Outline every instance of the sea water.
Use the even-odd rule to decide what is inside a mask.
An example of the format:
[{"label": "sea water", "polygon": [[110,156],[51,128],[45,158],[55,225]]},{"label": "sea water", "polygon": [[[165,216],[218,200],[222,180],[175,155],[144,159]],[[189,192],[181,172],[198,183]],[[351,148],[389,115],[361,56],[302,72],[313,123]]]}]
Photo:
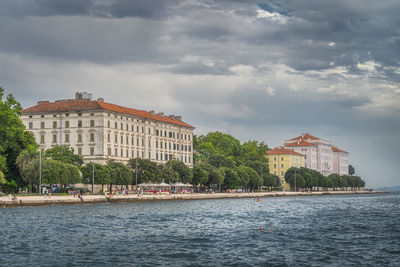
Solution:
[{"label": "sea water", "polygon": [[0,266],[267,266],[400,266],[400,194],[389,194],[261,198],[259,202],[252,199],[233,199],[199,200],[85,205],[30,207],[0,209]]}]

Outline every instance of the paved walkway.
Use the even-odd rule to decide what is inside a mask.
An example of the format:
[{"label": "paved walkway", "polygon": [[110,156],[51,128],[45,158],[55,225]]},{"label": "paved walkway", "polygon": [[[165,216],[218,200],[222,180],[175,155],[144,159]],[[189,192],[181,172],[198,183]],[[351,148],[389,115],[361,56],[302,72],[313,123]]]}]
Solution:
[{"label": "paved walkway", "polygon": [[114,195],[110,197],[103,195],[82,195],[83,202],[80,198],[70,195],[53,195],[49,197],[39,196],[17,196],[17,200],[13,201],[11,197],[5,196],[0,197],[0,207],[25,206],[57,205],[63,205],[85,203],[104,203],[111,202],[109,203],[131,202],[146,201],[169,200],[184,200],[207,199],[232,198],[248,198],[271,197],[298,196],[338,195],[347,194],[365,194],[384,193],[386,192],[375,191],[371,192],[367,191],[326,191],[322,192],[269,192],[247,193],[209,193],[175,194],[142,194],[138,195],[134,194],[126,195]]}]

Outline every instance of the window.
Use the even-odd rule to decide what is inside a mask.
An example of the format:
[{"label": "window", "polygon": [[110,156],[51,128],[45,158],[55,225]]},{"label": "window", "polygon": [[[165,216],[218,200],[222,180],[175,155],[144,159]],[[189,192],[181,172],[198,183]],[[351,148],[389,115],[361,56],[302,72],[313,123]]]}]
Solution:
[{"label": "window", "polygon": [[53,121],[53,129],[56,129],[57,127],[57,121]]},{"label": "window", "polygon": [[139,151],[137,151],[137,156],[135,157],[139,158]]},{"label": "window", "polygon": [[[160,135],[159,134],[159,130],[156,130],[156,136]],[[158,157],[157,156],[157,158],[158,158]]]},{"label": "window", "polygon": [[45,135],[40,135],[40,143],[43,143],[41,144],[45,143]]},{"label": "window", "polygon": [[119,128],[118,127],[118,125],[116,121],[115,123],[115,129]]},{"label": "window", "polygon": [[137,126],[137,132],[139,132],[139,126]]},{"label": "window", "polygon": [[177,149],[179,152],[179,144],[177,144]]},{"label": "window", "polygon": [[57,117],[57,115],[55,114],[53,114],[53,117]]},{"label": "window", "polygon": [[82,134],[79,133],[78,136],[78,143],[82,143]]},{"label": "window", "polygon": [[152,129],[148,128],[148,134],[151,134],[151,130]]},{"label": "window", "polygon": [[94,154],[94,147],[90,147],[90,155],[93,156]]},{"label": "window", "polygon": [[151,147],[151,140],[148,140],[148,147]]},{"label": "window", "polygon": [[156,148],[158,148],[158,141],[156,141]]},{"label": "window", "polygon": [[134,130],[134,126],[132,124],[131,129],[132,133]]},{"label": "window", "polygon": [[94,133],[90,133],[90,142],[94,142]]},{"label": "window", "polygon": [[82,128],[82,121],[80,119],[78,122],[78,128]]},{"label": "window", "polygon": [[69,134],[65,134],[65,142],[70,142],[69,138]]},{"label": "window", "polygon": [[159,159],[158,152],[156,154],[156,160],[158,160]]},{"label": "window", "polygon": [[142,139],[142,147],[144,147],[145,143],[145,141],[143,137]]},{"label": "window", "polygon": [[191,146],[189,144],[189,152],[191,152]]},{"label": "window", "polygon": [[276,168],[276,164],[274,164],[274,168]]},{"label": "window", "polygon": [[130,137],[126,136],[126,144],[129,144],[129,138]]},{"label": "window", "polygon": [[173,132],[173,138],[175,138],[175,132]]},{"label": "window", "polygon": [[109,146],[108,151],[108,156],[111,156],[111,148]]},{"label": "window", "polygon": [[285,165],[281,164],[281,168],[284,168],[284,166]]},{"label": "window", "polygon": [[188,139],[190,142],[191,137],[190,139],[190,135],[188,135]]},{"label": "window", "polygon": [[122,131],[123,129],[123,123],[120,123],[121,129]]},{"label": "window", "polygon": [[142,158],[144,158],[144,151],[142,151]]},{"label": "window", "polygon": [[169,132],[169,138],[172,138],[172,132]]},{"label": "window", "polygon": [[163,155],[164,154],[160,153],[160,160],[163,160]]},{"label": "window", "polygon": [[169,149],[171,149],[171,143],[169,143]]},{"label": "window", "polygon": [[139,146],[139,138],[137,138],[137,146]]},{"label": "window", "polygon": [[[134,137],[132,137],[131,140],[131,145],[134,146]],[[133,154],[132,153],[132,155],[133,155]]]},{"label": "window", "polygon": [[176,150],[176,144],[174,142],[173,146],[173,150]]},{"label": "window", "polygon": [[107,138],[108,142],[112,142],[110,141],[111,139],[109,132]]},{"label": "window", "polygon": [[126,157],[129,157],[129,151],[130,150],[126,149]]},{"label": "window", "polygon": [[144,133],[144,127],[142,127],[142,133]]},{"label": "window", "polygon": [[164,137],[167,137],[167,131],[164,131]]},{"label": "window", "polygon": [[94,116],[94,113],[90,113],[90,116]]},{"label": "window", "polygon": [[123,135],[120,136],[121,142],[122,145],[123,143]]},{"label": "window", "polygon": [[82,148],[80,147],[78,147],[78,155],[82,155]]},{"label": "window", "polygon": [[95,127],[95,121],[94,120],[90,120],[90,127]]},{"label": "window", "polygon": [[69,117],[69,114],[67,113],[64,115],[67,117]]},{"label": "window", "polygon": [[284,159],[285,158],[281,157],[281,161],[284,161]]},{"label": "window", "polygon": [[276,161],[276,157],[274,157],[274,161]]},{"label": "window", "polygon": [[53,135],[53,143],[56,143],[57,141],[57,135]]},{"label": "window", "polygon": [[65,121],[65,128],[69,128],[69,121]]},{"label": "window", "polygon": [[45,122],[41,122],[41,129],[44,129],[45,127]]},{"label": "window", "polygon": [[29,122],[29,129],[32,129],[33,127],[33,122]]},{"label": "window", "polygon": [[41,118],[44,118],[44,115],[41,115]]},{"label": "window", "polygon": [[115,136],[115,143],[118,143],[118,138],[116,133]]},{"label": "window", "polygon": [[281,176],[283,176],[284,175],[282,170],[281,172]]},{"label": "window", "polygon": [[116,147],[115,150],[115,156],[118,156],[118,151]]},{"label": "window", "polygon": [[123,151],[122,147],[120,151],[121,153],[121,157],[123,157]]},{"label": "window", "polygon": [[129,128],[127,127],[129,127],[127,123],[126,126],[126,130],[127,132]]},{"label": "window", "polygon": [[148,158],[151,159],[151,152],[148,152]]},{"label": "window", "polygon": [[30,115],[29,114],[29,118],[32,118],[34,116]]},{"label": "window", "polygon": [[165,154],[164,160],[168,160],[168,154]]},{"label": "window", "polygon": [[169,160],[172,160],[172,154],[169,154]]}]

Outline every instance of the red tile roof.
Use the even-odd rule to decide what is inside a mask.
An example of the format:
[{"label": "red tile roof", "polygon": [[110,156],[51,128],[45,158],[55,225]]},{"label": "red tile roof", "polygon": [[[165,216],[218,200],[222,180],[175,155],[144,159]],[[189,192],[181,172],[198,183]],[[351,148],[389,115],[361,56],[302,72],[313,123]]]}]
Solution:
[{"label": "red tile roof", "polygon": [[290,139],[290,141],[299,140],[305,140],[309,139],[314,140],[320,140],[320,138],[318,138],[309,134],[310,133],[305,133],[307,134],[303,134],[300,136]]},{"label": "red tile roof", "polygon": [[291,147],[295,147],[310,146],[315,146],[315,145],[303,140],[299,141],[287,144],[284,146]]},{"label": "red tile roof", "polygon": [[348,153],[348,152],[343,150],[336,147],[332,147],[332,151],[335,152],[341,152]]},{"label": "red tile roof", "polygon": [[305,155],[296,152],[290,149],[284,148],[275,148],[273,149],[268,151],[267,153],[268,155],[285,154],[289,154],[301,156],[305,157],[303,156]]},{"label": "red tile roof", "polygon": [[123,107],[121,106],[101,101],[94,101],[86,99],[81,99],[77,100],[73,99],[74,100],[61,100],[53,102],[44,101],[40,101],[37,105],[27,108],[22,111],[24,113],[32,113],[55,112],[90,111],[102,110],[111,111],[148,119],[165,122],[173,124],[187,127],[194,128],[194,127],[182,121],[175,118],[174,119],[168,116],[161,116],[157,114],[152,115],[152,114],[146,111]]}]

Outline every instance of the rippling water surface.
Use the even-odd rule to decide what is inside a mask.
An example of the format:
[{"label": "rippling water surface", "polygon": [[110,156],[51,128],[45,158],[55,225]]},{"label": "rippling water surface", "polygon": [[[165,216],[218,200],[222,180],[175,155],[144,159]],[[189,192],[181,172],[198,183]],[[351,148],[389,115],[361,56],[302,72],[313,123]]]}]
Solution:
[{"label": "rippling water surface", "polygon": [[[179,266],[324,266],[400,266],[400,194],[384,194],[382,195],[366,195],[272,198],[262,198],[259,203],[251,199],[235,199],[180,201],[66,206],[32,207],[0,209],[0,266],[134,266],[174,265]],[[258,229],[263,225],[264,231]]]}]

